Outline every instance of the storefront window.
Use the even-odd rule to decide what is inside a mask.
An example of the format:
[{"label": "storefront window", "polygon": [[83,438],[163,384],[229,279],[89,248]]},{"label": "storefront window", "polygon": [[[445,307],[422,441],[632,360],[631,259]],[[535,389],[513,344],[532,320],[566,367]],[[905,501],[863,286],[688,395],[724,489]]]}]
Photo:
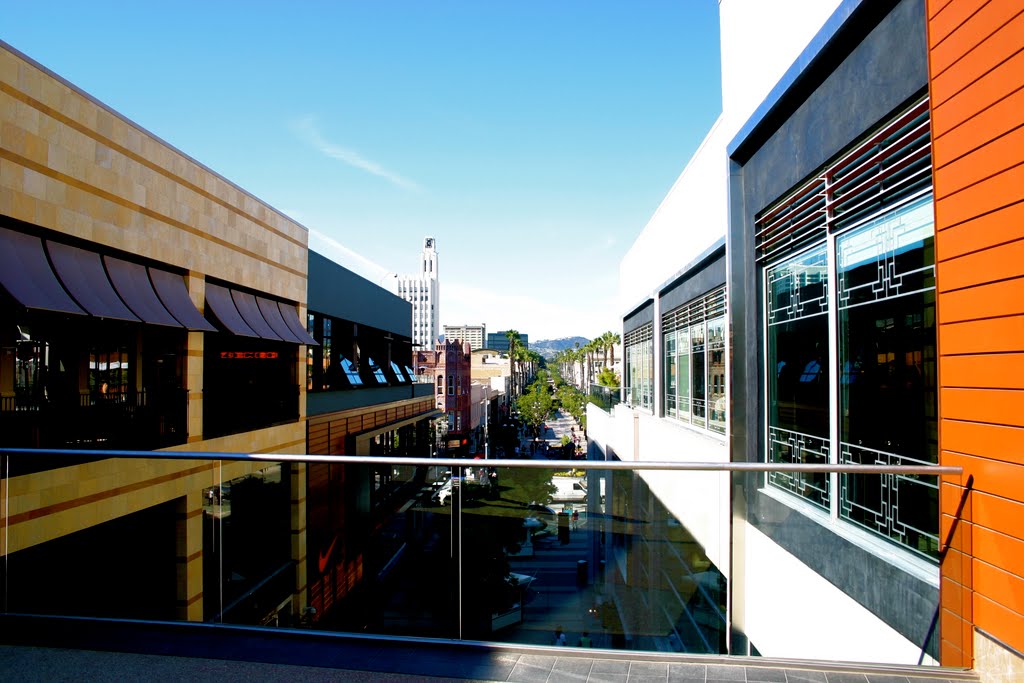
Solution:
[{"label": "storefront window", "polygon": [[122,347],[118,349],[102,351],[94,350],[90,352],[89,361],[88,390],[93,400],[116,400],[116,397],[122,397],[129,391],[129,356],[126,348]]}]

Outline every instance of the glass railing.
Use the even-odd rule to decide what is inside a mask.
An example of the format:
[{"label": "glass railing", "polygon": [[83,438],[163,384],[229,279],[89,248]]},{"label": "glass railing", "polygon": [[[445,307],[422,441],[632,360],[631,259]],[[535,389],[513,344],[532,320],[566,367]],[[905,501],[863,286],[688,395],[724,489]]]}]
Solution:
[{"label": "glass railing", "polygon": [[614,406],[621,402],[621,388],[617,387],[608,387],[596,384],[591,384],[589,392],[589,402],[596,405],[606,412],[611,412]]},{"label": "glass railing", "polygon": [[[606,649],[725,654],[737,647],[737,608],[758,602],[749,584],[737,594],[728,577],[767,569],[741,566],[747,551],[730,535],[736,507],[731,490],[778,467],[769,464],[383,458],[332,456],[111,452],[102,460],[80,464],[80,451],[1,451],[4,555],[2,609],[4,613],[202,622],[538,645],[560,644]],[[927,472],[930,476],[954,472],[954,468],[826,466],[823,472],[855,471],[864,478]],[[920,600],[880,573],[871,589],[895,600]],[[815,628],[827,633],[833,614],[815,613]],[[801,656],[807,659],[830,656],[808,642]],[[816,466],[788,465],[797,470],[812,471]]]},{"label": "glass railing", "polygon": [[20,395],[0,397],[0,431],[7,445],[43,448],[115,449],[154,449],[183,444],[187,442],[187,392],[183,388],[102,393],[84,391],[61,396],[45,395]]}]

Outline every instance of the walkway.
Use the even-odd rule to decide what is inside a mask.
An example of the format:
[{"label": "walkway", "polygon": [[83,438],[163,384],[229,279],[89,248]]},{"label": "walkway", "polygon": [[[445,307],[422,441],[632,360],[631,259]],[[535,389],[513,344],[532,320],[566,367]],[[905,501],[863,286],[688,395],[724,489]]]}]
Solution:
[{"label": "walkway", "polygon": [[[148,645],[162,654],[131,653],[62,648],[0,645],[0,679],[25,682],[65,680],[100,681],[177,681],[229,683],[267,680],[408,682],[433,680],[534,683],[714,683],[948,683],[978,680],[972,675],[957,671],[867,667],[833,667],[828,671],[801,662],[783,663],[747,658],[725,662],[724,658],[688,659],[673,655],[636,655],[635,659],[612,658],[600,652],[558,651],[554,648],[539,648],[532,652],[430,643],[396,645],[308,642],[252,634],[241,634],[241,641],[227,646],[220,637],[214,647],[202,642],[183,643],[178,639]],[[127,644],[110,642],[109,647]]]}]

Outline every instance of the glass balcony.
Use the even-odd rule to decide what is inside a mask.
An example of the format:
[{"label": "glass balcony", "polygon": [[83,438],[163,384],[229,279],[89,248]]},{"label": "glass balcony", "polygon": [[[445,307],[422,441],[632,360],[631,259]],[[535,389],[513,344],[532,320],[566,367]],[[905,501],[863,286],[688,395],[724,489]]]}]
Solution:
[{"label": "glass balcony", "polygon": [[0,397],[0,431],[4,436],[4,445],[31,448],[71,449],[127,449],[148,450],[183,444],[187,441],[187,393],[183,388],[124,392],[102,393],[85,391],[60,399],[37,396],[19,395]]},{"label": "glass balcony", "polygon": [[608,387],[596,384],[590,384],[589,397],[589,402],[596,405],[606,412],[611,412],[615,405],[621,403],[621,389],[618,387]]},{"label": "glass balcony", "polygon": [[[728,496],[740,477],[760,477],[777,465],[431,459],[328,456],[110,452],[85,466],[74,452],[0,450],[4,518],[3,613],[225,624],[541,646],[564,645],[604,650],[723,655],[737,649],[736,611],[741,601],[751,610],[761,598],[748,594],[755,580],[738,592],[732,581],[745,551],[742,539],[730,538],[734,503]],[[37,472],[22,465],[40,457],[65,460],[66,468]],[[879,576],[875,591],[891,590],[891,601],[913,600]],[[863,478],[891,476],[896,468],[888,467],[856,471]],[[802,659],[831,658],[808,642]],[[830,614],[815,613],[816,627],[828,632]]]}]

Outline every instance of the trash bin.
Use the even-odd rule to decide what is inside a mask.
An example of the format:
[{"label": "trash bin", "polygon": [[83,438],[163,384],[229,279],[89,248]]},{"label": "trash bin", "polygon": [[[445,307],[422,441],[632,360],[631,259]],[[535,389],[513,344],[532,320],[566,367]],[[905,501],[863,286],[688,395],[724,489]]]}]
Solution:
[{"label": "trash bin", "polygon": [[576,574],[577,582],[579,586],[586,586],[588,582],[588,560],[579,560],[577,563]]}]

